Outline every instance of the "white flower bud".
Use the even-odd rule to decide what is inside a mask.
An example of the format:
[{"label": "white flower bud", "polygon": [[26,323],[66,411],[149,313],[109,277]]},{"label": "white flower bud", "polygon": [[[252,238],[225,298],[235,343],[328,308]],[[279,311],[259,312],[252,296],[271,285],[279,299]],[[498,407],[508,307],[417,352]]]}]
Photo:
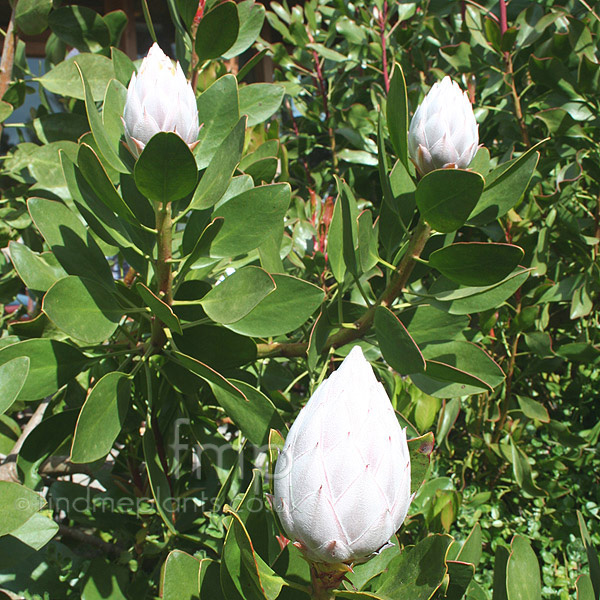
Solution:
[{"label": "white flower bud", "polygon": [[127,92],[123,118],[126,140],[133,153],[138,156],[152,137],[158,132],[175,132],[192,148],[197,141],[199,130],[198,114],[195,95],[191,86],[187,81],[179,63],[174,64],[155,42],[142,62],[138,73],[132,76]]},{"label": "white flower bud", "polygon": [[442,81],[434,84],[417,109],[411,121],[408,137],[408,147],[410,156],[421,175],[440,168],[467,168],[477,151],[479,142],[478,127],[467,93],[462,91],[459,85],[446,76]]},{"label": "white flower bud", "polygon": [[290,428],[282,453],[277,461],[274,477],[274,504],[286,533],[311,561],[325,563],[351,562],[369,556],[387,543],[404,521],[412,498],[410,492],[411,480],[410,459],[405,430],[400,427],[389,399],[359,347],[355,346],[339,368],[319,386]]}]

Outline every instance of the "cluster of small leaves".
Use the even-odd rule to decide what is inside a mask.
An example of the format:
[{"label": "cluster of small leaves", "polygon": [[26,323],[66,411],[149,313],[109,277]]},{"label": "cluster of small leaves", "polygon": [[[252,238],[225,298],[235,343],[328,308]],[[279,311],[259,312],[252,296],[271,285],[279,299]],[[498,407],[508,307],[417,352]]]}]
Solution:
[{"label": "cluster of small leaves", "polygon": [[[0,101],[1,124],[35,87],[42,100],[2,161],[0,300],[6,305],[0,340],[0,452],[8,457],[0,467],[0,579],[0,588],[31,598],[268,598],[308,598],[310,569],[294,546],[279,544],[280,526],[266,499],[274,462],[290,422],[316,386],[355,343],[360,343],[392,398],[399,420],[409,430],[415,497],[407,523],[392,546],[358,567],[335,597],[392,599],[494,599],[599,597],[600,567],[593,548],[600,540],[584,523],[598,516],[598,316],[599,170],[596,131],[600,69],[596,49],[600,25],[596,10],[582,2],[510,2],[505,24],[497,2],[342,2],[313,0],[297,6],[207,1],[168,0],[179,62],[197,86],[201,135],[193,153],[174,133],[157,134],[136,161],[123,145],[121,116],[134,63],[116,48],[127,21],[120,10],[102,16],[88,8],[42,0],[15,1],[15,26],[26,35],[49,30],[45,75],[32,76],[18,41],[12,83]],[[469,170],[441,170],[418,179],[407,155],[407,119],[431,84],[447,73],[459,80],[474,101],[482,145]],[[246,83],[253,66],[267,54],[275,65],[275,83]],[[154,36],[152,14],[142,2],[149,31]]]}]

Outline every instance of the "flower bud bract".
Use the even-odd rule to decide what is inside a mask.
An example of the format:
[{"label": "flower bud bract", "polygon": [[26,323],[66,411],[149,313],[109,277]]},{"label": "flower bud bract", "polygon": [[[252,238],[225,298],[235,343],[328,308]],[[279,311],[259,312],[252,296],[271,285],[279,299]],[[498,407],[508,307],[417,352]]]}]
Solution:
[{"label": "flower bud bract", "polygon": [[400,427],[389,399],[359,347],[355,346],[337,370],[318,387],[291,427],[274,472],[274,504],[286,533],[311,561],[322,563],[352,562],[370,555],[385,545],[399,528],[405,518],[411,499],[410,459],[405,430]]},{"label": "flower bud bract", "polygon": [[478,127],[467,93],[462,91],[458,84],[446,76],[442,81],[434,84],[417,109],[411,121],[408,136],[408,147],[410,156],[421,175],[440,168],[467,168],[477,151],[479,142]]},{"label": "flower bud bract", "polygon": [[158,132],[173,132],[179,135],[189,146],[193,146],[197,141],[199,130],[198,114],[195,95],[191,86],[187,81],[179,63],[174,64],[163,52],[155,42],[143,60],[138,73],[133,75],[128,87],[123,118],[126,142],[137,157],[152,137]]}]

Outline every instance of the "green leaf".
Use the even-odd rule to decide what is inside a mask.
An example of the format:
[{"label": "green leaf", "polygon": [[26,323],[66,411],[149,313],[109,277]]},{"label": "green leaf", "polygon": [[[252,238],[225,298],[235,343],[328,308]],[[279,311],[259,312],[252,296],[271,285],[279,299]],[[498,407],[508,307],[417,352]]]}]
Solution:
[{"label": "green leaf", "polygon": [[115,300],[115,296],[105,287],[89,279],[83,277],[69,276],[56,282],[48,291],[44,297],[42,309],[58,328],[74,338],[91,344],[105,341],[115,332],[123,315],[123,311]]},{"label": "green leaf", "polygon": [[67,275],[63,268],[58,264],[54,255],[48,252],[38,254],[25,245],[12,240],[9,244],[9,253],[15,269],[25,285],[30,289],[45,292],[59,279]]},{"label": "green leaf", "polygon": [[592,581],[589,575],[584,573],[584,574],[579,575],[575,583],[575,587],[577,592],[577,600],[596,600],[597,596],[595,593]]},{"label": "green leaf", "polygon": [[265,7],[253,0],[244,0],[237,4],[237,8],[239,24],[239,29],[236,41],[230,49],[223,54],[223,58],[228,60],[243,53],[252,46],[260,34],[264,23],[265,15]]},{"label": "green leaf", "polygon": [[494,561],[493,584],[493,595],[492,600],[507,600],[506,578],[507,564],[509,556],[509,551],[504,545],[499,544],[496,549]]},{"label": "green leaf", "polygon": [[[109,165],[121,173],[128,173],[129,169],[124,164],[118,156],[120,135],[112,142],[108,135],[104,124],[96,107],[92,94],[91,89],[83,72],[80,68],[77,62],[74,62],[80,75],[84,91],[86,112],[93,136],[100,152]],[[80,148],[78,158],[78,165],[83,169],[80,161],[81,151]],[[100,163],[100,168],[104,173],[104,168]],[[88,180],[93,187],[93,183]],[[96,167],[95,171],[100,170]],[[107,93],[110,88],[108,86]],[[129,221],[129,214],[127,217]]]},{"label": "green leaf", "polygon": [[513,295],[523,284],[529,276],[530,270],[519,269],[503,281],[496,285],[490,288],[467,288],[455,290],[457,293],[453,297],[452,292],[444,292],[436,293],[436,299],[435,306],[454,315],[463,315],[470,314],[496,308]]},{"label": "green leaf", "polygon": [[395,63],[387,99],[386,110],[386,118],[391,141],[397,156],[403,165],[408,169],[408,144],[407,140],[408,128],[408,107],[406,83],[402,69],[399,63]]},{"label": "green leaf", "polygon": [[28,203],[28,209],[35,224],[51,248],[58,261],[68,274],[90,277],[97,279],[109,285],[113,283],[112,273],[102,251],[79,218],[64,205],[60,203],[40,198],[29,198]]},{"label": "green leaf", "polygon": [[17,398],[23,387],[27,378],[29,370],[30,360],[27,356],[12,359],[0,366],[0,415],[7,411]]},{"label": "green leaf", "polygon": [[178,363],[208,383],[212,389],[221,388],[228,394],[233,396],[238,400],[249,401],[244,393],[237,387],[232,384],[224,377],[219,373],[207,365],[195,359],[180,352],[173,352],[173,356]]},{"label": "green leaf", "polygon": [[121,430],[128,410],[130,397],[130,382],[125,373],[116,371],[105,374],[93,387],[82,408],[78,419],[72,444],[70,460],[74,463],[90,463],[104,458],[110,452],[115,441]]},{"label": "green leaf", "polygon": [[439,169],[426,174],[418,184],[416,192],[416,203],[423,219],[434,229],[440,232],[449,233],[457,230],[464,224],[478,202],[484,187],[484,179],[478,173],[456,169]]},{"label": "green leaf", "polygon": [[196,157],[198,168],[202,169],[206,167],[223,141],[239,121],[240,117],[237,81],[233,75],[229,74],[220,78],[201,94],[198,100],[198,108],[199,122],[203,124],[199,134],[199,142],[194,153]]},{"label": "green leaf", "polygon": [[429,600],[441,585],[447,570],[445,563],[445,557],[452,540],[451,536],[434,534],[419,542],[416,546],[405,548],[401,554],[392,560],[383,579],[382,585],[375,591],[375,595],[385,600],[396,600],[403,598],[414,600]]},{"label": "green leaf", "polygon": [[[256,343],[249,338],[233,332],[220,326],[203,324],[185,328],[183,336],[173,334],[173,340],[178,350],[220,371],[228,371],[255,360],[257,353]],[[203,309],[199,306],[200,314],[204,315]],[[200,345],[197,340],[203,340]]]},{"label": "green leaf", "polygon": [[40,513],[36,513],[21,526],[11,532],[11,536],[17,539],[35,550],[39,550],[54,538],[59,529],[59,525],[52,519]]},{"label": "green leaf", "polygon": [[507,600],[541,600],[541,584],[539,563],[535,554],[528,540],[522,536],[516,534],[511,541],[511,552],[508,560],[506,574],[506,580]]},{"label": "green leaf", "polygon": [[387,154],[385,148],[385,142],[382,116],[380,112],[378,119],[377,150],[378,148],[378,171],[383,195],[383,199],[386,203],[391,211],[395,213],[397,212],[396,204],[393,192],[391,187],[390,176],[388,175],[389,167]]},{"label": "green leaf", "polygon": [[328,261],[334,277],[339,284],[342,284],[346,276],[346,269],[343,252],[343,230],[342,207],[342,202],[338,199],[334,205],[332,216],[327,237],[327,241]]},{"label": "green leaf", "polygon": [[186,143],[177,134],[170,132],[159,132],[150,139],[136,163],[134,171],[135,182],[140,192],[152,201],[165,203],[175,201],[185,197],[193,191],[197,183],[198,173],[194,157]]},{"label": "green leaf", "polygon": [[86,580],[81,593],[81,600],[105,600],[107,592],[110,596],[110,600],[128,600],[124,592],[127,588],[128,580],[128,571],[122,566],[109,563],[107,559],[101,558],[97,558],[92,560],[90,565],[86,573]]},{"label": "green leaf", "polygon": [[378,343],[384,359],[397,373],[404,375],[423,372],[425,368],[425,361],[419,348],[401,321],[386,307],[380,306],[375,309],[374,325]]},{"label": "green leaf", "polygon": [[356,253],[357,241],[357,225],[356,214],[357,216],[356,200],[351,190],[345,182],[336,177],[338,193],[338,201],[341,206],[342,228],[342,251],[345,268],[357,278],[359,275]]},{"label": "green leaf", "polygon": [[38,494],[28,488],[16,483],[7,481],[0,481],[0,536],[10,533],[23,525],[46,504],[45,500]]},{"label": "green leaf", "polygon": [[399,317],[408,330],[411,336],[419,346],[423,344],[434,342],[441,340],[450,340],[462,337],[461,332],[467,328],[469,324],[469,318],[461,316],[455,316],[429,305],[423,305],[411,310],[406,310],[401,313]]},{"label": "green leaf", "polygon": [[162,463],[157,451],[155,436],[151,422],[147,422],[146,426],[146,430],[142,438],[142,447],[152,494],[155,501],[156,508],[167,528],[172,534],[176,534],[176,528],[174,524],[175,516],[175,502],[167,476],[164,471]]},{"label": "green leaf", "polygon": [[487,175],[485,188],[471,214],[469,218],[469,223],[475,225],[484,225],[504,215],[516,205],[525,192],[536,168],[539,158],[538,148],[547,140],[543,140],[524,153],[518,158],[497,167]]},{"label": "green leaf", "polygon": [[18,400],[24,401],[37,400],[52,394],[79,373],[87,363],[86,357],[76,348],[68,344],[54,340],[46,339],[32,339],[11,344],[0,349],[0,365],[4,365],[13,359],[19,357],[28,357],[30,362],[28,376],[18,396]]},{"label": "green leaf", "polygon": [[236,322],[226,326],[231,330],[247,336],[258,337],[267,337],[285,334],[296,329],[305,323],[321,304],[324,299],[324,293],[322,289],[310,283],[292,276],[280,274],[273,274],[276,289],[267,296],[249,313],[244,317]]},{"label": "green leaf", "polygon": [[173,550],[168,555],[164,565],[164,570],[162,575],[161,596],[162,600],[198,600],[199,596],[199,581],[201,569],[201,561],[182,551],[177,550]]},{"label": "green leaf", "polygon": [[128,86],[132,75],[136,70],[134,63],[127,55],[117,48],[111,47],[111,55],[116,79],[124,86]]},{"label": "green leaf", "polygon": [[1,123],[7,119],[12,113],[13,112],[13,108],[11,104],[2,100],[0,100],[0,123]]},{"label": "green leaf", "polygon": [[174,313],[171,307],[163,301],[146,286],[141,282],[136,282],[136,288],[144,302],[158,319],[172,331],[179,334],[183,334],[178,317]]},{"label": "green leaf", "polygon": [[135,215],[121,197],[115,188],[98,157],[92,148],[86,144],[81,144],[79,150],[77,159],[80,170],[86,180],[99,199],[111,210],[116,214],[131,224],[137,225],[138,221]]},{"label": "green leaf", "polygon": [[497,364],[489,355],[476,345],[465,341],[454,341],[429,344],[421,349],[427,362],[426,370],[424,374],[411,375],[411,380],[422,390],[433,397],[447,398],[489,391],[501,384],[504,379],[504,373]]},{"label": "green leaf", "polygon": [[543,497],[547,495],[547,492],[537,487],[533,479],[532,474],[531,467],[529,463],[527,455],[517,447],[511,436],[510,438],[511,456],[514,475],[517,482],[523,492],[533,497]]},{"label": "green leaf", "polygon": [[429,432],[419,437],[407,440],[411,461],[411,493],[416,493],[424,482],[430,463],[435,441],[433,433]]},{"label": "green leaf", "polygon": [[478,565],[482,555],[482,533],[480,524],[476,523],[463,544],[456,558],[458,560],[471,563],[476,566]]},{"label": "green leaf", "polygon": [[222,217],[218,217],[206,226],[197,240],[190,254],[186,259],[182,266],[177,273],[177,282],[184,279],[188,272],[199,259],[209,257],[212,243],[223,226],[224,220]]},{"label": "green leaf", "polygon": [[363,273],[367,273],[377,265],[378,259],[378,249],[377,230],[373,225],[373,216],[370,210],[364,210],[359,215],[357,219],[358,256],[361,269]]},{"label": "green leaf", "polygon": [[35,487],[41,483],[42,478],[38,471],[41,464],[51,456],[56,455],[61,451],[68,451],[67,445],[72,437],[79,410],[65,410],[46,418],[34,428],[25,440],[17,458],[18,471],[23,474],[23,483],[29,487]]},{"label": "green leaf", "polygon": [[231,182],[232,176],[241,159],[245,136],[246,118],[242,117],[234,128],[222,142],[203,175],[197,187],[189,207],[191,209],[204,209],[212,207],[223,197]]},{"label": "green leaf", "polygon": [[269,294],[275,290],[275,282],[267,272],[257,266],[249,266],[235,272],[228,276],[205,295],[200,302],[206,313],[213,321],[224,324],[238,321],[245,316],[254,308]]},{"label": "green leaf", "polygon": [[50,143],[62,140],[68,140],[73,142],[77,142],[79,138],[89,131],[89,127],[87,119],[85,115],[73,113],[53,113],[45,115],[41,115],[33,120],[32,124],[37,135],[43,143]]},{"label": "green leaf", "polygon": [[463,285],[483,286],[498,283],[512,273],[524,255],[524,251],[518,246],[500,243],[461,242],[446,246],[430,254],[429,259],[429,264],[451,280]]},{"label": "green leaf", "polygon": [[539,402],[527,397],[516,395],[520,410],[529,418],[538,420],[545,423],[550,423],[550,418],[547,409]]},{"label": "green leaf", "polygon": [[[221,570],[223,581],[223,570],[226,570],[241,598],[248,600],[274,600],[278,597],[286,581],[277,575],[255,552],[247,530],[237,514],[228,507],[224,507],[224,512],[232,517],[225,539]],[[230,594],[226,595],[230,599]]]},{"label": "green leaf", "polygon": [[198,26],[196,35],[195,48],[197,56],[199,61],[203,61],[218,58],[227,52],[235,43],[238,37],[239,26],[238,11],[234,2],[225,2],[218,5],[204,15]]},{"label": "green leaf", "polygon": [[34,36],[43,32],[48,25],[48,16],[52,8],[52,0],[19,0],[16,6],[15,18],[15,22],[18,27],[25,35]]},{"label": "green leaf", "polygon": [[213,213],[213,217],[224,217],[224,225],[211,246],[211,255],[215,257],[231,257],[248,252],[258,247],[281,225],[290,202],[291,192],[289,184],[283,183],[263,186],[251,189],[229,200],[217,208]]},{"label": "green leaf", "polygon": [[82,52],[97,52],[110,45],[110,31],[103,18],[95,11],[84,6],[63,6],[52,11],[48,19],[48,23],[53,32],[68,46],[72,46]]},{"label": "green leaf", "polygon": [[113,10],[103,15],[103,19],[110,33],[110,46],[119,46],[123,34],[128,22],[128,18],[123,10],[117,9],[119,10]]},{"label": "green leaf", "polygon": [[256,388],[243,381],[231,379],[231,383],[245,395],[246,400],[240,398],[238,393],[233,393],[230,387],[212,384],[211,388],[217,400],[248,440],[257,446],[264,446],[268,442],[270,429],[286,430],[285,424],[271,400]]},{"label": "green leaf", "polygon": [[475,574],[475,569],[474,565],[467,562],[447,560],[447,564],[449,580],[448,589],[445,596],[446,600],[461,600],[464,596]]},{"label": "green leaf", "polygon": [[267,120],[278,110],[281,105],[285,92],[285,87],[271,83],[256,83],[243,86],[239,90],[239,106],[240,114],[248,116],[247,126],[252,127]]},{"label": "green leaf", "polygon": [[[149,234],[130,227],[128,223],[117,215],[105,201],[101,200],[92,188],[80,170],[65,154],[61,152],[61,161],[64,175],[70,195],[78,211],[84,218],[92,231],[105,243],[118,249],[130,248],[138,253],[138,246],[150,253],[154,239],[149,239]],[[95,184],[99,192],[103,194],[105,198],[114,200],[113,196],[118,196],[115,191],[112,182],[102,179]],[[90,160],[93,166],[88,171],[88,178],[93,175],[94,168],[99,166],[94,155]],[[129,189],[122,184],[126,181],[126,175],[121,176],[121,193]],[[154,225],[154,211],[152,211],[152,221]],[[131,184],[138,195],[137,189],[134,184]],[[139,211],[145,219],[145,212]],[[124,202],[118,197],[118,203]],[[128,198],[132,197],[128,194]]]},{"label": "green leaf", "polygon": [[588,566],[590,574],[591,582],[593,586],[594,593],[594,597],[598,598],[600,591],[600,563],[597,552],[594,547],[582,514],[577,510],[577,516],[581,537],[586,551],[588,562]]},{"label": "green leaf", "polygon": [[85,96],[80,74],[75,64],[76,61],[90,86],[93,100],[97,102],[101,101],[104,96],[107,82],[114,77],[113,65],[111,60],[99,54],[82,53],[70,59],[63,61],[39,78],[35,78],[47,91],[61,95],[84,100]]}]

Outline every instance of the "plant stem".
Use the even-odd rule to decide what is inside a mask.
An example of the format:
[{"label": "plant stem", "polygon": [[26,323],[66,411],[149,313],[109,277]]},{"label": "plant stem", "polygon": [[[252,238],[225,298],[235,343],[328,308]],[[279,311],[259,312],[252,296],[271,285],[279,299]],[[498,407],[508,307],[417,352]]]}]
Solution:
[{"label": "plant stem", "polygon": [[[157,283],[157,289],[159,297],[167,304],[171,307],[173,300],[173,290],[172,286],[173,282],[172,265],[171,261],[172,257],[172,226],[171,203],[161,203],[156,210],[157,250],[157,258],[155,266],[155,272]],[[158,318],[154,317],[152,328],[152,333],[151,342],[154,347],[161,348],[166,341],[166,336],[164,330],[164,325]]]},{"label": "plant stem", "polygon": [[385,91],[388,93],[390,84],[389,79],[387,57],[387,52],[385,28],[387,19],[388,9],[388,4],[387,0],[384,0],[383,7],[379,17],[380,36],[382,51],[382,62],[384,82]]},{"label": "plant stem", "polygon": [[[531,145],[526,125],[524,121],[520,98],[516,88],[514,77],[514,71],[511,53],[505,50],[504,56],[506,67],[505,73],[506,77],[505,79],[511,90],[515,113],[521,133],[522,139],[524,144],[528,149]],[[500,0],[500,26],[502,37],[508,29],[506,0]]]},{"label": "plant stem", "polygon": [[[15,0],[12,9],[10,20],[6,31],[2,53],[0,64],[0,97],[1,99],[11,83],[14,61],[15,49],[17,44],[18,38],[15,28],[15,18],[18,0]],[[0,122],[0,134],[1,136],[3,126]]]},{"label": "plant stem", "polygon": [[501,35],[504,35],[508,27],[507,24],[507,11],[506,0],[499,0],[500,16],[500,25]]},{"label": "plant stem", "polygon": [[[322,98],[323,106],[323,110],[325,117],[325,121],[328,125],[327,129],[332,157],[333,172],[338,173],[338,160],[336,150],[335,134],[330,122],[330,115],[327,92],[327,86],[325,78],[323,74],[321,63],[318,53],[314,50],[311,50],[315,66],[315,77],[320,94]],[[314,43],[314,37],[307,27],[307,33],[310,43]]]},{"label": "plant stem", "polygon": [[[500,418],[496,426],[496,433],[494,437],[494,442],[498,442],[507,419],[508,411],[510,406],[510,402],[512,390],[512,384],[516,360],[518,344],[520,339],[520,333],[516,333],[514,337],[511,345],[509,361],[506,376],[505,392],[501,403],[500,414]],[[521,298],[519,294],[517,301],[515,316],[521,312]]]},{"label": "plant stem", "polygon": [[[416,263],[415,259],[419,258],[431,233],[431,228],[425,222],[420,221],[413,233],[406,252],[402,258],[388,285],[377,301],[354,323],[354,327],[341,329],[329,336],[323,348],[323,352],[327,352],[331,348],[340,347],[363,336],[370,328],[373,322],[377,306],[390,306],[406,285]],[[257,350],[259,358],[276,356],[295,357],[305,356],[309,344],[304,342],[278,343],[258,344]]]}]

